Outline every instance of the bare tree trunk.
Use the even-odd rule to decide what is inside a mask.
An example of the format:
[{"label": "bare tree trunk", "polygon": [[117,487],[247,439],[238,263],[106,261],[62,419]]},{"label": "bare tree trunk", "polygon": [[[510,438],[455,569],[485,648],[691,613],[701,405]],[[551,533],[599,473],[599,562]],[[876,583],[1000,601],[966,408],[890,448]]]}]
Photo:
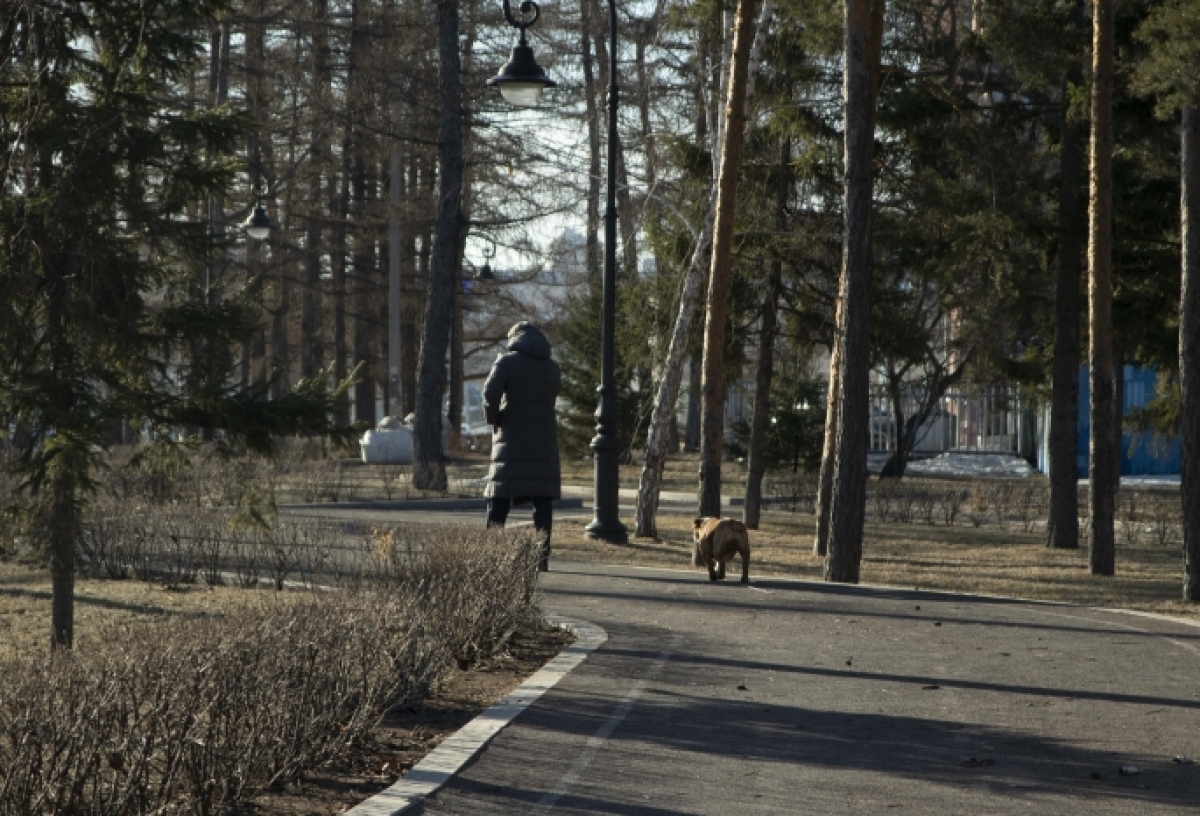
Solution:
[{"label": "bare tree trunk", "polygon": [[[814,506],[816,525],[813,550],[815,555],[827,558],[830,526],[841,425],[841,398],[843,387],[844,360],[842,347],[844,314],[844,301],[842,288],[846,280],[846,260],[849,250],[849,211],[846,212],[847,223],[844,250],[843,273],[835,306],[835,338],[830,351],[830,366],[827,384],[827,405],[821,466]],[[870,141],[873,145],[875,104],[879,93],[881,78],[880,67],[885,0],[872,0],[869,13],[855,6],[855,15],[866,15],[869,19],[870,29],[866,32],[868,49],[865,53],[871,98],[868,110],[870,118]],[[847,124],[846,145],[850,145],[849,68],[847,63],[844,82],[847,99],[846,120]],[[847,0],[844,6],[848,56],[850,9]],[[869,223],[861,226],[867,231],[865,236],[857,236],[869,245]],[[851,161],[848,151],[845,160],[848,169]],[[848,171],[846,185],[848,200],[849,178]],[[865,161],[869,164],[871,160],[869,152]],[[865,460],[863,466],[865,479]]]},{"label": "bare tree trunk", "polygon": [[839,292],[841,319],[838,326],[841,366],[837,399],[838,426],[836,435],[825,577],[827,581],[858,583],[867,482],[866,458],[869,429],[871,218],[873,192],[872,164],[876,83],[879,47],[873,34],[881,33],[882,0],[844,0],[845,191],[843,264]]},{"label": "bare tree trunk", "polygon": [[[302,378],[313,378],[324,368],[325,360],[321,314],[322,234],[322,213],[323,207],[322,170],[328,174],[328,195],[332,198],[334,181],[324,129],[314,122],[311,127],[312,135],[310,144],[312,172],[308,187],[308,205],[305,220],[304,262],[305,284],[301,298],[300,353],[300,373]],[[315,0],[312,15],[312,67],[314,88],[313,95],[320,113],[326,113],[331,93],[331,55],[328,37],[328,0]]]},{"label": "bare tree trunk", "polygon": [[1179,342],[1180,352],[1181,430],[1181,492],[1184,551],[1184,575],[1183,600],[1200,603],[1200,276],[1196,267],[1200,258],[1200,120],[1194,107],[1183,109],[1181,132],[1181,163],[1182,199],[1181,203],[1182,271]]},{"label": "bare tree trunk", "polygon": [[[1055,307],[1055,340],[1049,449],[1050,459],[1050,503],[1047,527],[1047,546],[1072,550],[1079,546],[1078,497],[1078,414],[1080,350],[1079,325],[1081,302],[1080,278],[1085,217],[1082,192],[1085,128],[1068,116],[1068,89],[1064,88],[1060,162],[1058,261]],[[1073,71],[1072,84],[1078,84],[1080,71]]]},{"label": "bare tree trunk", "polygon": [[354,284],[353,353],[355,364],[363,366],[359,380],[354,387],[355,421],[367,420],[374,426],[376,419],[376,393],[375,378],[371,376],[371,357],[370,328],[372,304],[377,300],[375,259],[367,214],[368,201],[373,195],[374,182],[368,175],[366,156],[369,151],[365,134],[360,132],[356,141],[358,155],[355,159],[354,180],[355,244],[353,258]]},{"label": "bare tree trunk", "polygon": [[700,444],[700,396],[702,357],[701,349],[694,349],[690,357],[689,364],[688,407],[686,419],[684,449],[688,452],[697,452]]},{"label": "bare tree trunk", "polygon": [[745,101],[746,80],[753,29],[753,0],[738,0],[735,15],[732,58],[724,120],[712,254],[706,311],[702,384],[702,416],[699,509],[699,516],[717,517],[721,516],[721,467],[724,425],[724,352],[731,274],[730,265],[738,178],[746,118]]},{"label": "bare tree trunk", "polygon": [[463,174],[462,92],[460,71],[458,6],[456,0],[437,0],[440,111],[438,132],[439,159],[436,236],[433,249],[421,355],[414,440],[413,486],[426,490],[445,490],[447,481],[441,445],[442,427],[441,409],[446,377],[446,355],[453,304],[453,290],[462,218],[461,205]]},{"label": "bare tree trunk", "polygon": [[[761,334],[747,467],[747,479],[744,500],[743,521],[749,529],[758,529],[762,499],[762,483],[766,468],[765,444],[770,412],[770,396],[773,382],[774,348],[777,332],[777,309],[782,290],[782,258],[776,257],[772,262],[767,292],[763,304],[761,323]],[[790,140],[785,138],[781,147],[777,183],[776,214],[776,229],[781,235],[786,229],[786,209],[790,188]],[[772,2],[766,0],[760,22],[761,27]]]},{"label": "bare tree trunk", "polygon": [[[835,467],[836,443],[839,424],[838,416],[841,375],[841,347],[836,337],[830,351],[830,362],[827,386],[827,400],[822,455],[814,508],[816,523],[813,546],[813,554],[824,558],[827,554],[830,512]],[[839,296],[835,312],[835,332],[839,331],[842,324],[842,308]]]},{"label": "bare tree trunk", "polygon": [[[342,144],[342,156],[340,177],[331,187],[331,192],[337,190],[336,196],[331,203],[331,212],[336,220],[330,264],[331,268],[332,300],[333,311],[332,320],[333,371],[335,382],[343,382],[347,375],[346,312],[345,306],[347,282],[347,224],[349,213],[352,137],[349,123]],[[335,411],[335,423],[342,428],[349,424],[347,401],[340,401]]]},{"label": "bare tree trunk", "polygon": [[1115,488],[1114,472],[1118,466],[1113,434],[1114,410],[1112,332],[1111,235],[1112,203],[1112,106],[1114,34],[1113,25],[1113,0],[1093,0],[1093,77],[1091,115],[1092,122],[1089,221],[1090,391],[1091,413],[1090,453],[1091,515],[1092,536],[1090,556],[1091,572],[1096,575],[1113,575],[1115,570],[1114,514]]},{"label": "bare tree trunk", "polygon": [[598,278],[601,273],[601,260],[599,240],[600,209],[601,155],[599,111],[597,101],[597,90],[593,52],[593,32],[596,24],[592,18],[593,3],[588,0],[580,3],[581,15],[581,44],[589,154],[585,246],[585,268],[588,276]]},{"label": "bare tree trunk", "polygon": [[656,518],[663,468],[665,463],[669,420],[675,409],[682,377],[684,359],[687,353],[691,324],[694,317],[703,283],[703,263],[709,256],[715,220],[715,208],[711,199],[706,220],[689,261],[671,340],[654,403],[637,498],[637,519],[635,535],[639,537],[653,537],[657,535]]}]

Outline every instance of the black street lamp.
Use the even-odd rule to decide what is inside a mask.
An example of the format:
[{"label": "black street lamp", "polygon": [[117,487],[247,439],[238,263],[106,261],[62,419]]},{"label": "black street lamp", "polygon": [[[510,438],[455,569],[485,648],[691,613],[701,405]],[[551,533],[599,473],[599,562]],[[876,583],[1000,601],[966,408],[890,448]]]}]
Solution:
[{"label": "black street lamp", "polygon": [[[248,217],[240,226],[247,234],[251,238],[258,241],[262,241],[267,239],[275,225],[268,215],[263,200],[264,196],[260,182],[255,178],[252,192],[255,201],[254,205]],[[256,157],[251,160],[252,169],[259,172],[263,170],[261,163]]]},{"label": "black street lamp", "polygon": [[[601,382],[599,388],[596,434],[591,443],[594,454],[594,519],[585,529],[588,537],[616,543],[627,542],[627,530],[619,520],[618,503],[619,496],[618,461],[620,443],[617,433],[616,395],[614,369],[615,296],[616,276],[616,185],[618,98],[617,73],[617,18],[615,0],[609,0],[609,68],[607,144],[607,179],[605,221],[605,247],[602,292]],[[535,105],[542,90],[555,85],[536,62],[524,33],[541,15],[536,3],[527,0],[519,5],[522,17],[533,15],[528,20],[513,17],[509,0],[502,0],[507,21],[522,32],[519,44],[514,47],[510,61],[487,84],[498,86],[510,103],[517,105]],[[506,87],[520,92],[506,91]]]},{"label": "black street lamp", "polygon": [[509,60],[494,77],[487,81],[487,85],[498,87],[503,97],[512,105],[526,107],[538,104],[543,90],[557,86],[536,61],[526,39],[526,30],[540,18],[540,6],[529,0],[522,1],[519,8],[521,17],[514,17],[508,0],[504,0],[503,5],[505,16],[510,25],[521,30],[518,44],[514,46]]}]

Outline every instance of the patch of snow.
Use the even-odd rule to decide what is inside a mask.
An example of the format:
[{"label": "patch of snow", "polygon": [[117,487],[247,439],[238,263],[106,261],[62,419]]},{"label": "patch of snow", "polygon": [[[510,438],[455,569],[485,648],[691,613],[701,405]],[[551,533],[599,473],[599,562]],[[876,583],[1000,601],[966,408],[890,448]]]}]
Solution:
[{"label": "patch of snow", "polygon": [[945,476],[1011,478],[1022,478],[1038,475],[1036,470],[1024,459],[1015,455],[998,453],[965,453],[947,452],[929,459],[911,461],[907,466],[906,475],[917,476]]}]

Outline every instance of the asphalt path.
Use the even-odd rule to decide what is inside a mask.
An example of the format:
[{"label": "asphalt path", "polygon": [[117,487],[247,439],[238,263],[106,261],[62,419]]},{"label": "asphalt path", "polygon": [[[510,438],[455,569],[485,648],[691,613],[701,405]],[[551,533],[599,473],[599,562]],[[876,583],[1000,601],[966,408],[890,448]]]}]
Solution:
[{"label": "asphalt path", "polygon": [[[475,760],[422,806],[426,814],[878,814],[1113,814],[1200,813],[1200,753],[1200,627],[1173,620],[1068,605],[768,578],[712,584],[701,571],[601,566],[553,559],[542,581],[544,611],[601,625],[608,641],[500,733]],[[482,512],[323,507],[288,511],[354,522],[482,522]],[[555,513],[591,515],[582,508]]]},{"label": "asphalt path", "polygon": [[782,580],[711,584],[702,573],[620,568],[556,561],[542,579],[546,611],[593,622],[607,629],[609,641],[501,733],[476,760],[423,806],[427,814],[590,813],[618,814],[1025,813],[1069,814],[1194,813],[1200,811],[1200,767],[1182,760],[1200,758],[1200,629],[1179,622],[1071,606]]}]

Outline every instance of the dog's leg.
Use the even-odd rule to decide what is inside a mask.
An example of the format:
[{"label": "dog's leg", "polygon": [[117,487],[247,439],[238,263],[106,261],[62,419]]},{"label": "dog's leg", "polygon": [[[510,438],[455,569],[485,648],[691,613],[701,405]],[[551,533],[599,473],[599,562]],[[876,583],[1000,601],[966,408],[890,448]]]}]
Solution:
[{"label": "dog's leg", "polygon": [[707,566],[708,570],[708,574],[711,581],[715,582],[718,578],[717,572],[714,567],[712,562],[709,562]]},{"label": "dog's leg", "polygon": [[717,579],[724,580],[726,576],[726,566],[724,561],[718,561],[719,565],[717,575]]},{"label": "dog's leg", "polygon": [[742,567],[742,572],[741,583],[748,584],[749,580],[748,578],[749,562],[749,549],[748,547],[741,553]]}]

